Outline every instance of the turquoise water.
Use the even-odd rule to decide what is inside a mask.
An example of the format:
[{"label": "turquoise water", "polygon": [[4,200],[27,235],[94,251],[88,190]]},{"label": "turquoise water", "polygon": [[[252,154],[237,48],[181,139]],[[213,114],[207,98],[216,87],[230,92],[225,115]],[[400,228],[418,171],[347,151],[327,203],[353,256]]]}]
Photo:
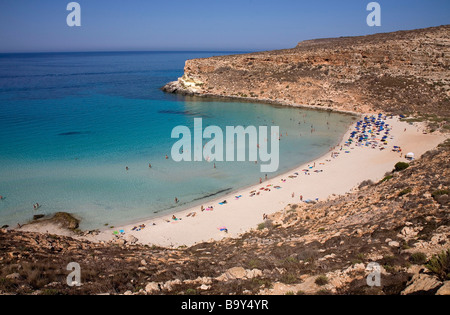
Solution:
[{"label": "turquoise water", "polygon": [[[268,175],[273,177],[325,153],[340,140],[353,118],[347,115],[294,108],[284,108],[260,104],[188,98],[162,93],[159,88],[183,75],[184,60],[226,54],[218,52],[150,52],[146,53],[91,53],[0,55],[0,193],[5,199],[0,202],[0,225],[14,225],[28,221],[35,213],[49,214],[59,211],[72,212],[82,219],[81,229],[101,228],[105,223],[117,225],[174,212],[216,198],[239,188],[258,183],[261,176],[260,165],[253,162],[216,162],[216,168],[209,162],[175,162],[166,158],[176,140],[171,138],[172,129],[180,124],[193,129],[194,118],[203,118],[203,126],[216,125],[225,130],[225,126],[279,126],[283,136],[280,142],[280,166],[278,172]],[[35,202],[42,206],[36,213],[33,209]],[[181,201],[175,205],[175,196]],[[311,134],[311,124],[316,131]]]}]

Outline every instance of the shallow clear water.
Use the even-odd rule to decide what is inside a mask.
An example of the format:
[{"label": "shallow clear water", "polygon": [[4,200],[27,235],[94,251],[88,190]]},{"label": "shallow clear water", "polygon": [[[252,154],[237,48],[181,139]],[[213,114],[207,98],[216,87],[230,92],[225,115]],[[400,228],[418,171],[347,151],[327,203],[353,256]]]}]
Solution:
[{"label": "shallow clear water", "polygon": [[[222,127],[229,126],[279,126],[283,136],[280,142],[280,168],[271,177],[284,172],[325,153],[338,142],[353,118],[347,115],[294,108],[278,107],[268,105],[189,98],[166,94],[158,90],[162,85],[183,75],[184,60],[223,54],[219,52],[149,52],[145,53],[93,53],[0,55],[0,194],[6,198],[0,202],[0,226],[6,224],[13,226],[28,221],[34,213],[33,206],[37,201],[41,206],[38,213],[49,214],[59,211],[71,212],[81,217],[83,229],[101,228],[105,223],[116,225],[180,210],[258,182],[261,176],[260,165],[253,162],[216,162],[216,169],[208,162],[176,162],[165,159],[176,140],[171,138],[172,128],[183,124],[192,130],[195,118],[203,118],[203,127],[214,125]],[[181,202],[175,206],[174,197]],[[311,124],[316,131],[311,134]]]}]

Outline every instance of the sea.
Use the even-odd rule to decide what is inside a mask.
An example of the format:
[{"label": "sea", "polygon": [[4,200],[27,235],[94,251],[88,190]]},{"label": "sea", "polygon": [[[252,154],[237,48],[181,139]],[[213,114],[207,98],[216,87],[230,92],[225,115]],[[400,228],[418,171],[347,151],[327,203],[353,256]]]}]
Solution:
[{"label": "sea", "polygon": [[[178,126],[194,127],[194,118],[202,118],[203,127],[217,126],[225,130],[227,126],[279,126],[279,171],[267,174],[270,178],[291,170],[328,152],[330,148],[338,144],[355,117],[344,114],[332,112],[231,100],[180,96],[162,92],[160,88],[183,75],[185,60],[240,53],[235,52],[112,52],[0,54],[0,197],[0,227],[7,225],[11,227],[28,222],[37,214],[50,215],[57,212],[70,212],[81,220],[80,229],[100,229],[105,226],[126,224],[174,213],[187,208],[203,204],[259,182],[266,174],[261,173],[260,163],[253,161],[228,162],[198,161],[175,162],[171,157],[171,150],[177,139],[172,138],[172,130]],[[33,209],[37,202],[40,208]]]}]

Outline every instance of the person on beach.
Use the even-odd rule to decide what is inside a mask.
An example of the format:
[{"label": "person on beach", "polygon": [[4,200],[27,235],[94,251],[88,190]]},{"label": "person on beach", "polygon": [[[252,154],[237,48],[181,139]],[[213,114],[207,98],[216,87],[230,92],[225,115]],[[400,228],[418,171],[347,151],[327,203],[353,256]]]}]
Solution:
[{"label": "person on beach", "polygon": [[152,168],[151,164],[149,162],[149,168]]},{"label": "person on beach", "polygon": [[130,168],[126,167],[126,171],[130,170],[128,169]]},{"label": "person on beach", "polygon": [[177,197],[175,197],[175,203],[178,203],[179,201]]},{"label": "person on beach", "polygon": [[300,195],[300,201],[303,201],[303,197],[304,196]]},{"label": "person on beach", "polygon": [[293,191],[292,196],[293,199],[295,197],[295,193]]},{"label": "person on beach", "polygon": [[260,184],[262,184],[262,178],[260,178]]}]

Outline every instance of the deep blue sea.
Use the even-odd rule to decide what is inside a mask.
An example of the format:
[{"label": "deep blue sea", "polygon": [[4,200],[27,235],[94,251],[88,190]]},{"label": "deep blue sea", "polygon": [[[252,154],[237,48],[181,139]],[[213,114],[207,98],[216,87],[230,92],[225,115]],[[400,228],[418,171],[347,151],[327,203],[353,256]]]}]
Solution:
[{"label": "deep blue sea", "polygon": [[[101,228],[104,224],[117,225],[178,211],[243,187],[258,183],[261,176],[260,165],[253,162],[216,162],[216,168],[209,162],[176,162],[166,158],[176,140],[171,138],[172,129],[179,125],[193,127],[194,118],[203,118],[203,128],[209,125],[224,126],[279,126],[283,136],[280,142],[280,166],[278,172],[268,176],[275,176],[326,153],[330,147],[336,145],[354,118],[341,114],[242,102],[203,99],[166,94],[159,89],[165,84],[182,76],[185,60],[229,54],[228,52],[110,52],[106,53],[68,53],[0,54],[0,195],[4,197],[0,202],[0,226],[27,222],[36,214],[49,214],[60,211],[73,213],[82,219],[81,229]],[[42,207],[34,212],[34,203],[39,203]],[[175,197],[181,201],[177,204],[173,203]],[[316,131],[311,134],[311,124]]]}]

